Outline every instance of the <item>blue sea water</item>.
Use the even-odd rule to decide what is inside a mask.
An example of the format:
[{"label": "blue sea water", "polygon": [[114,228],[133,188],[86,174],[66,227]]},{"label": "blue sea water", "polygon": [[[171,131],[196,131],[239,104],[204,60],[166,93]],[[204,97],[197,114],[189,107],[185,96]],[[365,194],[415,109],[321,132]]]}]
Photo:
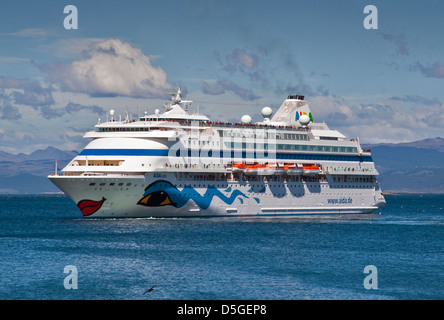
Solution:
[{"label": "blue sea water", "polygon": [[[444,299],[444,195],[399,195],[387,196],[387,206],[375,215],[320,218],[292,218],[252,220],[232,219],[83,219],[75,205],[67,197],[60,195],[38,195],[12,196],[2,195],[0,199],[0,299],[65,300],[104,299],[132,300],[147,299],[259,300],[330,299],[425,299]],[[74,266],[77,270],[77,289],[65,289],[65,278],[74,274],[64,273],[65,266]],[[363,285],[367,277],[372,277],[372,283],[378,288],[368,289]],[[376,268],[371,273],[364,273],[364,268],[370,265]],[[146,290],[156,284],[155,290],[143,295]]]}]

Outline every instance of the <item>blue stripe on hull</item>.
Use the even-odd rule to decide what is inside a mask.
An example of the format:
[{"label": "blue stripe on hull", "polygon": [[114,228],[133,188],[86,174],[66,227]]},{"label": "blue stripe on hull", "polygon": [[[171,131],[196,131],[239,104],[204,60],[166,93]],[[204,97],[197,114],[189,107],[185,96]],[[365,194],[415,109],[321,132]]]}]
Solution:
[{"label": "blue stripe on hull", "polygon": [[142,156],[168,156],[168,149],[85,149],[78,155],[87,156]]},{"label": "blue stripe on hull", "polygon": [[[279,153],[279,152],[274,155],[266,155],[268,159],[287,160],[311,160],[346,161],[373,162],[372,158],[369,156],[347,155],[337,155],[315,154],[291,153]],[[168,156],[170,150],[166,149],[85,149],[78,155],[85,156]],[[258,158],[254,152],[237,152],[232,151],[225,154],[221,151],[213,154],[209,152],[203,156],[207,158],[220,157],[228,156],[226,157],[248,159],[252,158],[256,159]],[[175,152],[177,157],[184,157],[201,156],[198,149],[196,155],[192,154],[191,150],[186,150],[184,155],[179,152]]]}]

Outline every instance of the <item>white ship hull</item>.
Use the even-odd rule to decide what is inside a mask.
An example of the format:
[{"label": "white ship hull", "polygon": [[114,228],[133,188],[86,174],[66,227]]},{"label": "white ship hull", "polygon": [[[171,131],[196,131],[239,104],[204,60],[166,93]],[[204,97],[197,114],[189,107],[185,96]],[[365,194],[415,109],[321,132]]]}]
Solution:
[{"label": "white ship hull", "polygon": [[[246,180],[234,181],[178,181],[173,173],[151,173],[144,176],[84,177],[51,176],[50,180],[69,196],[78,206],[85,217],[102,218],[116,218],[120,217],[137,218],[206,217],[275,216],[310,215],[355,214],[373,212],[386,203],[380,191],[375,189],[374,182],[359,182],[346,187],[327,181],[320,182],[290,181],[250,181]],[[158,196],[154,199],[153,194]]]}]

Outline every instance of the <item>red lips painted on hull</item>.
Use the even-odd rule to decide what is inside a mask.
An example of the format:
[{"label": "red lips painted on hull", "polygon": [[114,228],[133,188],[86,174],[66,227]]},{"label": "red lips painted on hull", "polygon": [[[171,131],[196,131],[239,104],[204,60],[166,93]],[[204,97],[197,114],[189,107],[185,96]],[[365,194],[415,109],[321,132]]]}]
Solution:
[{"label": "red lips painted on hull", "polygon": [[83,215],[83,216],[87,216],[91,215],[101,208],[101,207],[106,199],[103,196],[102,199],[100,201],[86,200],[82,200],[77,203],[78,208],[79,208]]}]

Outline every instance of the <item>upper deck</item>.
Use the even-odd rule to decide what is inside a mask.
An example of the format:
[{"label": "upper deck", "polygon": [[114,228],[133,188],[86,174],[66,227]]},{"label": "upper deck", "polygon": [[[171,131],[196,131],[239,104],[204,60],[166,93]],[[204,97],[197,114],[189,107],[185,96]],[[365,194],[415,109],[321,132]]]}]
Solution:
[{"label": "upper deck", "polygon": [[[176,137],[179,133],[200,132],[206,132],[212,134],[218,133],[220,137],[242,137],[246,138],[260,136],[258,137],[270,136],[272,131],[276,131],[276,137],[288,135],[290,140],[297,136],[304,137],[300,140],[309,140],[313,139],[324,140],[338,140],[347,141],[346,137],[337,131],[329,129],[325,123],[314,123],[310,110],[302,95],[289,95],[273,117],[271,108],[266,107],[262,109],[263,121],[251,124],[251,117],[247,115],[242,116],[241,122],[212,121],[205,116],[197,113],[191,115],[187,111],[187,107],[192,101],[182,100],[180,90],[176,93],[172,93],[173,97],[170,104],[165,106],[165,112],[161,113],[157,108],[154,114],[148,115],[147,112],[136,120],[130,120],[127,113],[123,121],[114,119],[114,110],[110,110],[111,120],[104,123],[98,122],[95,126],[96,130],[85,133],[85,138],[117,137],[164,138]],[[267,134],[251,134],[252,131],[258,132],[262,131],[271,132]],[[295,132],[295,134],[288,133]]]}]

